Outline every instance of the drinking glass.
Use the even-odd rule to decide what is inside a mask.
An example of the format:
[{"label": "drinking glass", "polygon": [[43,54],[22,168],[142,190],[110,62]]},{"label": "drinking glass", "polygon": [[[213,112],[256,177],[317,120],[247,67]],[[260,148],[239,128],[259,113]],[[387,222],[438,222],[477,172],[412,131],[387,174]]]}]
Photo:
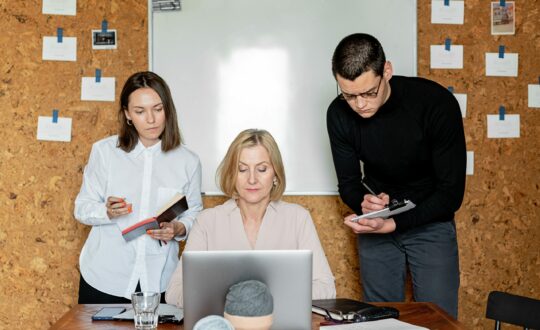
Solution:
[{"label": "drinking glass", "polygon": [[158,320],[158,315],[157,311],[161,297],[160,293],[154,292],[137,292],[132,294],[132,303],[134,311],[134,321],[136,329],[145,330],[152,330],[157,328]]}]

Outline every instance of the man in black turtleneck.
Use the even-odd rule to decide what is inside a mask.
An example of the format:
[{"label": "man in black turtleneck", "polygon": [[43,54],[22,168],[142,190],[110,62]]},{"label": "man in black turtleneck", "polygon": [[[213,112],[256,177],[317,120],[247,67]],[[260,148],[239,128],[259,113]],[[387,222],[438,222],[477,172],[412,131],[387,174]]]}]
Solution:
[{"label": "man in black turtleneck", "polygon": [[[327,126],[340,194],[343,201],[356,213],[345,218],[345,223],[357,236],[365,301],[404,301],[404,281],[408,266],[412,279],[415,300],[434,302],[453,316],[457,316],[459,277],[459,264],[454,215],[461,205],[464,193],[466,164],[466,150],[462,119],[458,103],[450,92],[435,82],[421,78],[394,76],[391,63],[386,60],[382,46],[372,35],[354,34],[344,38],[338,45],[332,58],[332,70],[342,93],[330,104],[327,114]],[[387,219],[363,219],[355,223],[350,220],[355,216],[384,208],[392,200],[408,199],[416,204],[415,208]]]}]

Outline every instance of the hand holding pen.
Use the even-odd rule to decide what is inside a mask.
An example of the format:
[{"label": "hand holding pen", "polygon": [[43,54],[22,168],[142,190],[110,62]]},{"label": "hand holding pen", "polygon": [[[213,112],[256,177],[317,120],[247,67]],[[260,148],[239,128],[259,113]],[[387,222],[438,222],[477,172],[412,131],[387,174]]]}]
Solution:
[{"label": "hand holding pen", "polygon": [[370,192],[370,194],[366,194],[361,204],[362,208],[362,213],[366,214],[371,212],[380,210],[386,208],[390,204],[390,199],[389,195],[385,193],[381,193],[377,194],[363,181],[362,182],[363,186]]}]

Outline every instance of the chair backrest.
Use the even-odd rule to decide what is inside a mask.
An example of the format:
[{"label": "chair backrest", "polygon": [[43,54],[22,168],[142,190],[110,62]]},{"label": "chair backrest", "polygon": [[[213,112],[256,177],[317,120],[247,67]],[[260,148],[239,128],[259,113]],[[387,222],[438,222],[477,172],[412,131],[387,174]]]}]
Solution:
[{"label": "chair backrest", "polygon": [[493,291],[489,293],[487,304],[486,317],[496,321],[495,329],[500,329],[500,323],[503,322],[524,327],[526,329],[540,329],[540,300],[530,298],[497,291]]}]

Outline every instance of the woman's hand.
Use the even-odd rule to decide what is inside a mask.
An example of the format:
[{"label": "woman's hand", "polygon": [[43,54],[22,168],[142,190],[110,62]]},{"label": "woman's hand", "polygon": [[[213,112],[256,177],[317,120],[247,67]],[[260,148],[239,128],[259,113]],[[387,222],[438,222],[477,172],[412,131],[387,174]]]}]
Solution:
[{"label": "woman's hand", "polygon": [[163,241],[168,241],[172,240],[176,236],[181,236],[185,235],[186,231],[184,224],[178,221],[172,221],[170,222],[164,222],[160,223],[160,229],[148,230],[147,234],[151,236],[152,238]]},{"label": "woman's hand", "polygon": [[109,196],[106,202],[107,214],[110,220],[111,219],[115,218],[131,213],[132,211],[132,204],[127,204],[125,200],[125,199],[118,197],[113,196]]},{"label": "woman's hand", "polygon": [[356,214],[352,214],[344,218],[344,224],[349,227],[355,234],[378,233],[390,233],[395,231],[396,227],[395,222],[393,218],[386,219],[380,218],[365,219],[361,219],[356,222],[351,221],[352,218],[356,217]]}]

